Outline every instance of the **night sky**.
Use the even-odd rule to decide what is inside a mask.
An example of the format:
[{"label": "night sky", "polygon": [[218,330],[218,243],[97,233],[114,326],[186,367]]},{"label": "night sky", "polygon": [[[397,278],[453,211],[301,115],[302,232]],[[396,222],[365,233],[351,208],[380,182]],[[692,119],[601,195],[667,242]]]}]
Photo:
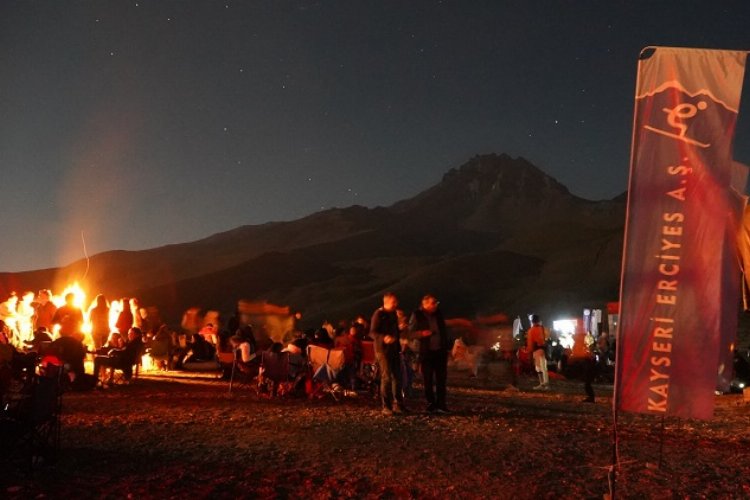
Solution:
[{"label": "night sky", "polygon": [[[750,2],[630,1],[328,1],[320,2],[246,1],[5,1],[0,2],[0,165],[2,196],[0,271],[17,271],[66,264],[83,256],[81,230],[90,254],[115,249],[140,249],[193,240],[245,224],[294,219],[322,209],[353,205],[387,205],[434,185],[446,171],[479,153],[506,153],[527,158],[584,198],[612,198],[626,189],[637,56],[644,45],[750,49]],[[735,158],[750,164],[750,105],[746,94],[737,133]]]}]

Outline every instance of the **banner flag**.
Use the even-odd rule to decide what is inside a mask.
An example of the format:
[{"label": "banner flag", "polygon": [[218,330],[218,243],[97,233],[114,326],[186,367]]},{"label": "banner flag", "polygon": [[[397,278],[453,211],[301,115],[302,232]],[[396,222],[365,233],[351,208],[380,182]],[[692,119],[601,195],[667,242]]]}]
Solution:
[{"label": "banner flag", "polygon": [[728,195],[730,204],[727,225],[726,240],[724,246],[723,293],[721,304],[726,304],[727,312],[722,314],[719,330],[720,334],[717,389],[722,392],[729,392],[734,373],[734,353],[737,338],[738,316],[731,304],[735,304],[739,308],[740,301],[739,297],[743,288],[742,272],[744,268],[740,238],[744,230],[743,221],[748,198],[744,194],[749,172],[747,166],[735,161],[732,166],[730,188]]},{"label": "banner flag", "polygon": [[719,362],[726,358],[721,349],[722,329],[731,326],[730,316],[737,316],[739,301],[739,262],[734,241],[742,209],[732,188],[733,175],[732,144],[743,82],[746,52],[652,47],[641,52],[638,69],[621,291],[621,306],[617,353],[615,399],[616,408],[632,412],[707,419],[712,417]]},{"label": "banner flag", "polygon": [[746,204],[739,233],[737,236],[737,243],[740,254],[742,271],[743,271],[743,307],[745,311],[750,310],[750,301],[748,297],[750,293],[750,208]]}]

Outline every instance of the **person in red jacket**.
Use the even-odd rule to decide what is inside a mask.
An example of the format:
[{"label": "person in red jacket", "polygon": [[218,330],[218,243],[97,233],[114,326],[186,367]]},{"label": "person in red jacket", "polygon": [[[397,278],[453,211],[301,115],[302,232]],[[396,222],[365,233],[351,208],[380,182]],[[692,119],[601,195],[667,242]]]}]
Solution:
[{"label": "person in red jacket", "polygon": [[539,378],[539,384],[533,388],[539,390],[544,390],[549,389],[549,381],[546,356],[546,340],[547,336],[539,316],[533,314],[531,319],[532,325],[527,334],[527,350],[533,357],[535,369]]}]

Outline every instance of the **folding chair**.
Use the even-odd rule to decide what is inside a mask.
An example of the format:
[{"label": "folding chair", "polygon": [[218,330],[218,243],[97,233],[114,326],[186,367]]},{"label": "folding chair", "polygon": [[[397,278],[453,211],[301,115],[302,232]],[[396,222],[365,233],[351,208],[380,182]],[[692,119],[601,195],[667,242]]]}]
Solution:
[{"label": "folding chair", "polygon": [[370,392],[373,392],[377,396],[379,392],[379,368],[377,362],[373,341],[362,341],[362,356],[359,377],[364,387]]},{"label": "folding chair", "polygon": [[[136,353],[132,359],[128,357],[121,357],[118,361],[118,366],[110,366],[110,369],[113,370],[113,376],[112,378],[113,384],[117,385],[128,384],[134,381],[138,380],[141,366],[142,364],[142,357],[145,350],[145,346],[142,346],[140,350]],[[123,367],[128,366],[128,368]],[[128,377],[128,372],[130,373]]]},{"label": "folding chair", "polygon": [[67,380],[67,374],[65,368],[61,365],[48,364],[40,370],[32,401],[33,401],[31,417],[32,431],[30,435],[31,461],[32,468],[40,459],[49,464],[56,462],[59,453],[61,428],[60,417],[62,410],[62,399],[64,384]]},{"label": "folding chair", "polygon": [[264,351],[261,355],[260,368],[258,378],[258,390],[259,394],[266,394],[271,397],[278,395],[283,395],[291,391],[290,362],[290,354],[287,352],[278,352]]},{"label": "folding chair", "polygon": [[260,359],[254,355],[252,360],[246,363],[241,360],[241,353],[239,349],[235,349],[234,353],[230,377],[229,394],[231,394],[235,386],[253,388],[253,380],[258,376],[260,364]]},{"label": "folding chair", "polygon": [[53,365],[41,366],[39,375],[25,370],[20,375],[13,391],[4,395],[0,412],[0,437],[12,456],[23,459],[30,471],[40,463],[54,463],[58,456],[60,444],[60,416],[62,405],[63,382],[66,378],[66,372],[62,365]]},{"label": "folding chair", "polygon": [[310,397],[319,396],[325,393],[330,394],[334,400],[339,401],[340,396],[343,392],[343,388],[337,383],[338,376],[345,364],[345,355],[343,349],[327,349],[323,347],[313,345],[308,347],[308,360],[311,368],[313,388]]}]

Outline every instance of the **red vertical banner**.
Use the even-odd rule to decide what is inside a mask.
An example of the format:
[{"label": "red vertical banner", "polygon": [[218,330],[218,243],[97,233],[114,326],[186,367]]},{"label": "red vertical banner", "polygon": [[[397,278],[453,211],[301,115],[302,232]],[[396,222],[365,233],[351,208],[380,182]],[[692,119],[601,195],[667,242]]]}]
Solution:
[{"label": "red vertical banner", "polygon": [[644,49],[639,60],[622,277],[620,322],[617,349],[615,407],[625,411],[692,418],[711,419],[721,351],[722,327],[727,328],[727,315],[736,316],[740,289],[734,285],[739,272],[737,258],[729,259],[731,239],[727,237],[738,218],[736,196],[732,190],[732,141],[738,112],[746,57],[746,52],[657,47]]}]

